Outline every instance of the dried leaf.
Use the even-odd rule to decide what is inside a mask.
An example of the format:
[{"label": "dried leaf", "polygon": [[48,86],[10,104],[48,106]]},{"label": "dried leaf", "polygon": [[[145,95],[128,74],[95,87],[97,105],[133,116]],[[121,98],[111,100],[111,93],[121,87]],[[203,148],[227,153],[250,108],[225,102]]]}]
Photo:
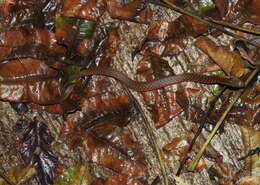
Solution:
[{"label": "dried leaf", "polygon": [[[6,175],[5,175],[8,180],[17,185],[19,185],[29,181],[35,174],[35,168],[32,166],[14,166],[9,169]],[[10,185],[4,179],[0,178],[0,185]]]},{"label": "dried leaf", "polygon": [[246,176],[242,178],[237,182],[237,185],[259,185],[260,179],[260,177],[258,176]]},{"label": "dried leaf", "polygon": [[247,71],[245,68],[245,64],[241,57],[236,53],[228,50],[228,48],[223,46],[216,46],[216,44],[208,38],[206,37],[200,37],[196,40],[195,44],[197,47],[210,56],[212,60],[218,64],[227,74],[229,74],[233,75],[237,77],[240,77],[246,73]]},{"label": "dried leaf", "polygon": [[[260,147],[260,132],[244,126],[245,127],[241,127],[242,137],[243,142],[245,149],[245,154],[246,154],[251,150],[257,148],[255,147]],[[251,156],[250,156],[245,159],[245,167],[248,173],[248,175],[258,176],[260,171],[260,156],[256,154]]]}]

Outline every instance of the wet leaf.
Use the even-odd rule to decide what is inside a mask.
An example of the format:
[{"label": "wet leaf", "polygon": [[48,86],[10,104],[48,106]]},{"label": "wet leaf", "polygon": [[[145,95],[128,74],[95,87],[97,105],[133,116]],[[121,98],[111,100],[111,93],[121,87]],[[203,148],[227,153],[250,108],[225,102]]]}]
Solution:
[{"label": "wet leaf", "polygon": [[45,30],[39,29],[33,30],[35,29],[30,29],[20,28],[20,29],[12,31],[1,32],[0,35],[0,46],[3,47],[13,47],[22,46],[26,44],[32,43],[41,44],[47,47],[52,50],[53,53],[59,54],[63,54],[67,51],[66,50],[63,46],[58,45],[54,33]]},{"label": "wet leaf", "polygon": [[12,60],[17,60],[21,59],[30,58],[48,61],[49,62],[57,61],[61,61],[64,56],[64,54],[58,54],[49,48],[48,47],[48,46],[42,44],[36,43],[30,42],[32,43],[25,43],[25,45],[10,47],[6,47],[10,49],[9,50],[1,56],[0,57],[0,63]]},{"label": "wet leaf", "polygon": [[56,15],[55,20],[55,25],[56,29],[62,28],[61,27],[65,24],[74,24],[74,23],[76,19],[69,17],[62,16],[60,15]]},{"label": "wet leaf", "polygon": [[71,147],[74,147],[75,144],[78,145],[82,139],[80,138],[82,133],[83,133],[87,130],[92,129],[99,134],[103,136],[111,133],[116,126],[124,127],[130,121],[131,117],[136,113],[130,106],[128,97],[125,95],[118,95],[111,93],[104,93],[104,94],[91,97],[87,99],[84,99],[81,106],[82,110],[69,115],[64,127],[61,132],[63,136],[67,137]]},{"label": "wet leaf", "polygon": [[[66,89],[64,87],[62,83],[62,78],[57,70],[51,68],[43,61],[27,58],[29,59],[24,59],[9,61],[5,63],[0,63],[0,75],[1,79],[0,84],[0,99],[9,101],[18,102],[31,102],[39,104],[53,104],[58,103],[65,99],[70,93],[72,89],[72,86]],[[60,64],[55,63],[58,68]],[[55,67],[55,65],[52,66]]]},{"label": "wet leaf", "polygon": [[50,113],[55,114],[65,115],[69,113],[74,112],[79,108],[79,102],[78,104],[77,100],[70,99],[70,97],[67,98],[67,99],[63,101],[58,103],[59,104],[47,105],[42,105],[31,103],[28,104],[29,106],[33,108],[37,108],[41,110],[44,110]]},{"label": "wet leaf", "polygon": [[85,20],[85,21],[81,23],[80,28],[80,36],[83,37],[92,37],[94,33],[95,28],[97,23],[95,22]]},{"label": "wet leaf", "polygon": [[[66,0],[63,5],[62,11],[61,12],[63,16],[72,17],[76,17],[86,19],[90,21],[94,21],[94,22],[98,21],[105,11],[109,11],[108,12],[112,18],[114,18],[126,20],[133,20],[133,18],[141,12],[145,7],[145,5],[144,0],[134,0],[128,3],[123,5],[119,2],[112,0],[102,1],[104,0],[91,0],[84,2],[78,0],[71,2],[73,1]],[[147,23],[147,20],[143,21]]]},{"label": "wet leaf", "polygon": [[[126,130],[120,129],[114,129],[114,131],[110,134],[100,140],[94,136],[89,134],[85,134],[83,144],[84,142],[85,150],[86,154],[90,161],[94,162],[107,168],[112,169],[117,172],[128,177],[134,177],[138,179],[145,179],[147,175],[147,170],[144,153],[142,151],[140,145],[132,140],[129,134]],[[101,142],[105,140],[107,142]]]},{"label": "wet leaf", "polygon": [[181,138],[179,137],[174,137],[171,142],[165,145],[164,145],[162,149],[168,151],[176,147],[177,145],[181,140]]},{"label": "wet leaf", "polygon": [[107,9],[111,17],[114,18],[126,20],[131,20],[131,18],[135,17],[139,12],[145,8],[145,1],[143,0],[134,0],[131,2],[122,6],[121,3],[113,0],[108,0],[106,1],[107,7]]},{"label": "wet leaf", "polygon": [[22,157],[25,163],[25,164],[34,166],[36,170],[36,175],[35,177],[39,185],[51,185],[54,177],[55,177],[55,170],[57,163],[57,159],[52,153],[50,149],[50,145],[52,142],[54,138],[52,136],[45,123],[35,120],[34,121],[30,123],[30,124],[23,133],[22,146],[21,151]]},{"label": "wet leaf", "polygon": [[72,1],[68,0],[65,0],[63,4],[63,7],[61,13],[63,16],[72,17],[76,17],[86,19],[90,21],[94,21],[94,22],[98,21],[99,17],[104,13],[105,9],[105,3],[101,0],[90,0],[82,2],[81,0],[76,0]]},{"label": "wet leaf", "polygon": [[229,114],[229,121],[235,124],[236,124],[250,128],[254,130],[260,130],[260,124],[259,126],[260,120],[260,97],[259,92],[257,89],[258,84],[256,84],[248,90],[242,97],[241,95],[241,103],[233,107]]},{"label": "wet leaf", "polygon": [[183,15],[171,22],[163,20],[157,22],[151,25],[146,38],[139,44],[134,52],[134,56],[135,55],[142,50],[146,51],[147,50],[158,54],[162,56],[173,56],[177,55],[183,51],[186,47],[185,40],[191,36],[196,37],[208,31],[208,26],[204,23],[188,16]]}]

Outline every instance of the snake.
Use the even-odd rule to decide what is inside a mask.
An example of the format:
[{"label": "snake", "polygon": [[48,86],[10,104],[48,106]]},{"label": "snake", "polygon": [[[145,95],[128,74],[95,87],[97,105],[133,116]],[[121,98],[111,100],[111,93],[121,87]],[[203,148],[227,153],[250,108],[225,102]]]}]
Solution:
[{"label": "snake", "polygon": [[111,68],[105,67],[89,67],[91,68],[83,69],[80,73],[80,77],[82,77],[90,75],[100,75],[104,76],[111,77],[119,81],[123,84],[127,86],[127,87],[137,91],[149,91],[176,84],[178,84],[184,82],[193,82],[205,84],[218,84],[227,86],[233,88],[243,88],[245,87],[245,83],[240,79],[236,77],[231,77],[216,75],[211,75],[211,76],[195,73],[185,73],[166,77],[150,81],[142,82],[133,80],[122,73]]}]

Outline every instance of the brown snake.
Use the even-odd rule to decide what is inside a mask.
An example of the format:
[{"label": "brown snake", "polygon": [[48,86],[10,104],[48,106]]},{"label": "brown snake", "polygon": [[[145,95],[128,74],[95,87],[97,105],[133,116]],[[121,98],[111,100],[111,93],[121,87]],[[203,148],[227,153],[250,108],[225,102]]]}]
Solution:
[{"label": "brown snake", "polygon": [[141,82],[135,81],[131,79],[124,74],[122,73],[109,68],[97,67],[93,67],[91,68],[82,70],[80,74],[81,77],[88,75],[101,75],[111,77],[119,81],[128,87],[137,91],[149,91],[157,89],[163,87],[184,82],[196,82],[206,84],[219,84],[224,85],[235,88],[241,88],[245,87],[245,85],[243,81],[237,78],[233,77],[228,77],[216,75],[208,76],[195,73],[186,73],[172,76],[166,77],[156,80],[145,82]]}]

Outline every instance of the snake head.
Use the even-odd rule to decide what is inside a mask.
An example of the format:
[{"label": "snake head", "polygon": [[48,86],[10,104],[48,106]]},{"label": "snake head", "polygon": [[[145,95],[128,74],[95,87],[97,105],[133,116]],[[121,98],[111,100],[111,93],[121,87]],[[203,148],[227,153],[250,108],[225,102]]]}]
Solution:
[{"label": "snake head", "polygon": [[237,88],[244,88],[245,87],[245,83],[240,79],[235,77],[233,77],[228,80],[230,80],[230,84],[232,84],[232,87]]}]

